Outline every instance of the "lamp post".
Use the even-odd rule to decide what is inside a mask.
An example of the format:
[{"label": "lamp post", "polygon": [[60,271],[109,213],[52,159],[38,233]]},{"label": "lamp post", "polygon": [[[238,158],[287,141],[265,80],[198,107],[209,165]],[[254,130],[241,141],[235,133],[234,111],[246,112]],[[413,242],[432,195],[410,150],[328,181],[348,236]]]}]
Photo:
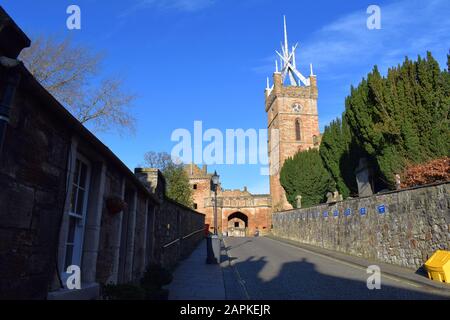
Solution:
[{"label": "lamp post", "polygon": [[218,228],[217,205],[217,190],[219,183],[219,176],[216,170],[211,178],[211,186],[214,191],[214,234],[208,237],[207,241],[207,259],[206,263],[211,264],[216,264],[220,262],[220,240],[218,234]]},{"label": "lamp post", "polygon": [[217,206],[217,189],[219,184],[219,180],[220,176],[218,175],[216,171],[215,171],[213,176],[212,177],[212,182],[214,190],[214,235],[218,235],[218,227]]}]

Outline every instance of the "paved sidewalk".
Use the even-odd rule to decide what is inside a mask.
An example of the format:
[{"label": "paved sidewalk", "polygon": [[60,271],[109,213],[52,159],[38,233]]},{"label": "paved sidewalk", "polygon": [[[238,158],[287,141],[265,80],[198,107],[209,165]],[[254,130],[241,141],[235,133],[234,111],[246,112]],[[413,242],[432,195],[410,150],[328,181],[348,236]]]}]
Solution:
[{"label": "paved sidewalk", "polygon": [[167,288],[169,291],[169,300],[225,300],[225,289],[223,275],[221,267],[219,264],[214,265],[206,264],[206,240],[203,240],[188,258],[180,262],[173,275],[173,281]]}]

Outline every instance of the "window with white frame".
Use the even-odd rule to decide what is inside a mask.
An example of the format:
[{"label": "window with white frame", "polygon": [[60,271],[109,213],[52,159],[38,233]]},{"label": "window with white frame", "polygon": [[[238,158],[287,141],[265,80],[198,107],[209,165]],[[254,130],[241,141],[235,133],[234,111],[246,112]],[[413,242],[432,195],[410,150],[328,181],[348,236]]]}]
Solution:
[{"label": "window with white frame", "polygon": [[68,266],[73,265],[81,266],[82,253],[85,221],[87,213],[87,204],[89,191],[90,173],[90,166],[87,160],[80,155],[78,155],[76,160],[74,173],[72,183],[72,191],[69,212],[68,229],[66,243],[66,249],[64,265],[66,271]]}]

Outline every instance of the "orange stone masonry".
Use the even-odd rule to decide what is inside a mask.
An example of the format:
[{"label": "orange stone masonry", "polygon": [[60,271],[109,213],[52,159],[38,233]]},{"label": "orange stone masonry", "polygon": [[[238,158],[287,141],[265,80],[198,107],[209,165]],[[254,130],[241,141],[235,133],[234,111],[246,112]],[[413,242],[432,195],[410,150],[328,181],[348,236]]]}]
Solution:
[{"label": "orange stone masonry", "polygon": [[[245,186],[243,190],[223,190],[219,184],[217,196],[218,218],[218,227],[219,233],[232,234],[243,236],[253,236],[257,229],[261,235],[267,233],[271,227],[271,216],[272,208],[270,195],[255,195],[250,193]],[[200,168],[194,164],[189,164],[185,166],[193,192],[194,205],[197,211],[206,215],[205,222],[209,226],[210,232],[213,232],[214,220],[214,192],[211,186],[211,174],[207,172],[207,165]]]},{"label": "orange stone masonry", "polygon": [[[275,72],[273,76],[274,87],[270,92],[266,89],[265,110],[268,117],[268,124],[269,140],[268,144],[270,175],[270,190],[272,201],[272,208],[273,212],[292,209],[286,198],[285,192],[280,182],[280,171],[286,159],[295,155],[298,151],[305,150],[312,148],[318,148],[321,137],[319,128],[318,109],[317,105],[318,95],[317,81],[316,76],[312,75],[309,77],[310,82],[310,86],[285,86],[282,81],[282,77],[281,73]],[[298,134],[295,126],[297,121],[300,131]]]}]

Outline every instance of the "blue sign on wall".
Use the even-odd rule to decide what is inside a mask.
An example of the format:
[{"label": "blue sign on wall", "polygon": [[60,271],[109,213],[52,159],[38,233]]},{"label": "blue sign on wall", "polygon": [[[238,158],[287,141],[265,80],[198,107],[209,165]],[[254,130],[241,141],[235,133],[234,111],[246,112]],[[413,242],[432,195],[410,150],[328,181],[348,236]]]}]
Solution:
[{"label": "blue sign on wall", "polygon": [[338,210],[334,210],[333,215],[335,216],[333,217],[338,217],[339,215],[339,211]]},{"label": "blue sign on wall", "polygon": [[365,215],[367,212],[366,208],[364,207],[359,209],[360,215]]},{"label": "blue sign on wall", "polygon": [[350,216],[351,214],[351,210],[352,209],[348,208],[344,211],[344,215],[346,216]]},{"label": "blue sign on wall", "polygon": [[328,213],[326,210],[323,214],[324,217],[328,217]]},{"label": "blue sign on wall", "polygon": [[381,205],[380,205],[377,207],[379,215],[380,214],[384,214],[386,210],[385,207],[385,205],[383,204]]}]

